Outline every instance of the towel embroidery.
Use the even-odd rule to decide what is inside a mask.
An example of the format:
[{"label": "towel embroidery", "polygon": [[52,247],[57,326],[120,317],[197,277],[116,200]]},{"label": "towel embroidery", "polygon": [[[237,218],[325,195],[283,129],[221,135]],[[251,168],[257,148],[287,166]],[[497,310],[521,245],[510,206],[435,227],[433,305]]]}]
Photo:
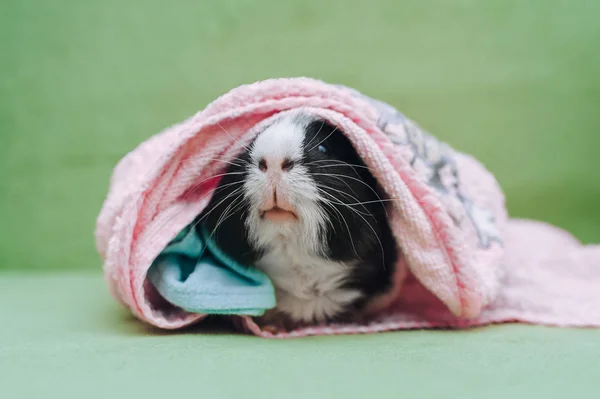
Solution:
[{"label": "towel embroidery", "polygon": [[463,223],[466,215],[477,232],[479,244],[482,248],[489,248],[492,242],[503,243],[493,212],[486,208],[477,205],[460,190],[460,178],[457,166],[454,159],[454,152],[450,146],[438,140],[389,104],[366,96],[361,93],[351,89],[353,93],[369,102],[379,112],[378,124],[380,128],[401,151],[406,154],[412,167],[419,172],[427,184],[438,192],[455,224],[459,226]]}]

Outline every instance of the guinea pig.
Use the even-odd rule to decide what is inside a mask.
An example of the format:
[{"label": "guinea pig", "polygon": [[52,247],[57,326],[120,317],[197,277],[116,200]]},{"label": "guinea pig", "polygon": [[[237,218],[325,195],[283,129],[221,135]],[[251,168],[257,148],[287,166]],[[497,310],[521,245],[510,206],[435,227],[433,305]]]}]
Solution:
[{"label": "guinea pig", "polygon": [[210,233],[218,246],[238,262],[258,268],[269,276],[275,288],[277,306],[261,320],[266,324],[285,328],[316,323],[345,321],[359,316],[370,299],[390,288],[398,253],[387,218],[385,197],[377,182],[342,131],[327,122],[301,111],[284,114],[263,130],[235,159],[231,160],[209,203],[199,218]]}]

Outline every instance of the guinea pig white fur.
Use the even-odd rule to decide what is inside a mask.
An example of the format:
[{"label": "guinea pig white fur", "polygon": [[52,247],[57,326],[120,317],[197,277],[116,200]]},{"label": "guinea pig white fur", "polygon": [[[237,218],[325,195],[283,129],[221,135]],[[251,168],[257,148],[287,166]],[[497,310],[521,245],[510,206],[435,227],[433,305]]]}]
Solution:
[{"label": "guinea pig white fur", "polygon": [[393,266],[397,257],[395,244],[386,219],[385,202],[375,180],[350,143],[336,127],[300,111],[286,114],[267,127],[231,164],[216,190],[203,218],[220,246],[240,261],[261,269],[270,277],[276,289],[277,312],[297,323],[307,323],[331,321],[353,312],[358,312],[368,298],[386,289],[390,284]]}]

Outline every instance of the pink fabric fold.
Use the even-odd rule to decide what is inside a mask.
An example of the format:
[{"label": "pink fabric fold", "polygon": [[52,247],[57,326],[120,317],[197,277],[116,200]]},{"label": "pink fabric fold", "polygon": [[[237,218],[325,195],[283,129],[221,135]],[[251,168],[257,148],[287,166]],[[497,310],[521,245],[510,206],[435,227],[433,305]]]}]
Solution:
[{"label": "pink fabric fold", "polygon": [[[306,78],[268,80],[239,87],[222,96],[191,118],[150,138],[121,160],[113,172],[108,195],[97,221],[96,238],[97,248],[103,259],[106,279],[113,295],[140,319],[160,328],[176,329],[199,321],[205,316],[187,313],[167,303],[147,281],[146,274],[154,259],[177,234],[198,215],[207,204],[228,159],[235,157],[276,114],[301,108],[338,126],[348,137],[363,160],[372,170],[390,201],[390,225],[403,256],[396,266],[394,284],[390,291],[374,299],[369,306],[376,316],[364,325],[336,325],[318,326],[276,335],[282,337],[322,334],[362,333],[412,328],[460,327],[512,321],[565,326],[600,326],[600,246],[583,246],[567,233],[545,224],[508,219],[501,190],[493,176],[475,159],[450,148],[390,106],[348,88]],[[260,329],[250,318],[238,317],[235,322],[242,330],[266,337],[273,335]]]}]

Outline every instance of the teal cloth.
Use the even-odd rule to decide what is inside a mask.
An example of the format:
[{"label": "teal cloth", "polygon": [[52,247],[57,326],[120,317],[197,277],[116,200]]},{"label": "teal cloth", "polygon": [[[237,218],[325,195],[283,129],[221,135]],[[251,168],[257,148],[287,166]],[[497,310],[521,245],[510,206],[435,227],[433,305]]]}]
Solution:
[{"label": "teal cloth", "polygon": [[202,314],[241,315],[260,316],[268,309],[275,307],[275,297],[274,288],[268,277],[256,268],[240,265],[220,250],[205,230],[187,226],[161,253],[152,264],[148,274],[150,281],[167,301],[189,312]]}]

